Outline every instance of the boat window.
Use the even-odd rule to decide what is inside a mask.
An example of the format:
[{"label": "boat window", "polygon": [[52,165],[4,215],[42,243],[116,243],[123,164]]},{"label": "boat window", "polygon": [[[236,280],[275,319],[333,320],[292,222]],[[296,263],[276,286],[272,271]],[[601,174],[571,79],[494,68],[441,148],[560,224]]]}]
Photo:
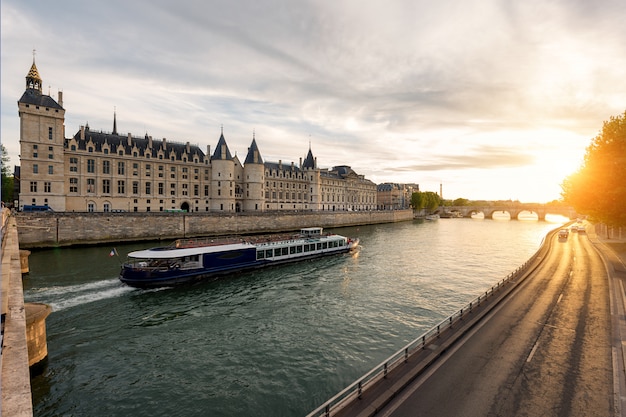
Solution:
[{"label": "boat window", "polygon": [[291,246],[289,249],[289,253],[291,254],[295,254],[296,252],[296,246]]},{"label": "boat window", "polygon": [[265,257],[268,258],[272,257],[273,255],[273,250],[271,249],[265,251]]},{"label": "boat window", "polygon": [[309,244],[305,244],[304,247],[304,252],[309,252],[310,250],[310,246]]},{"label": "boat window", "polygon": [[262,251],[257,251],[257,260],[259,259],[263,259],[265,256],[265,251],[261,250]]},{"label": "boat window", "polygon": [[317,243],[317,250],[321,250],[322,249],[322,245],[321,243]]},{"label": "boat window", "polygon": [[287,247],[283,247],[282,250],[282,255],[288,255],[289,251],[289,248]]},{"label": "boat window", "polygon": [[276,248],[275,250],[274,248],[274,256],[279,256],[281,255],[280,251],[281,252],[280,248]]},{"label": "boat window", "polygon": [[301,253],[303,252],[303,248],[302,245],[300,245],[296,247],[296,251],[297,253]]},{"label": "boat window", "polygon": [[323,242],[322,245],[322,249],[327,249],[327,246],[328,248],[327,242]]}]

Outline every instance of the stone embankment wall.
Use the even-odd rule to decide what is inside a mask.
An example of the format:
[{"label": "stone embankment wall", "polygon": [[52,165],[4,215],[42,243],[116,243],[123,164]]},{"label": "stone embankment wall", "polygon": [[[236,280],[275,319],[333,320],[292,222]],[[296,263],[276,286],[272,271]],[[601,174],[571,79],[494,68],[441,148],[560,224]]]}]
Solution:
[{"label": "stone embankment wall", "polygon": [[16,215],[21,248],[47,247],[105,243],[125,241],[158,240],[171,240],[183,237],[208,236],[278,232],[298,230],[303,227],[321,226],[327,228],[386,223],[413,220],[413,210],[396,210],[390,211],[335,212],[277,212],[256,214],[236,213],[227,214],[205,213],[104,213],[20,213]]}]

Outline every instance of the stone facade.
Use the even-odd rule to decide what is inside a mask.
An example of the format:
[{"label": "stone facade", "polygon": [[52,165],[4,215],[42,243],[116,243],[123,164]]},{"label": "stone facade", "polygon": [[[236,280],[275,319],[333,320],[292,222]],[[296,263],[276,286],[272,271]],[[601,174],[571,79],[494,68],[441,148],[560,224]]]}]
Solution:
[{"label": "stone facade", "polygon": [[196,145],[153,138],[147,135],[142,137],[117,133],[117,121],[114,114],[113,132],[95,131],[85,124],[71,138],[65,138],[64,126],[65,114],[60,91],[58,102],[41,91],[41,79],[34,61],[26,79],[26,90],[18,104],[21,124],[20,145],[20,181],[19,208],[29,205],[47,206],[58,212],[154,212],[173,211],[230,213],[235,212],[292,211],[368,211],[377,209],[377,189],[373,182],[356,173],[348,166],[338,166],[331,169],[320,169],[310,149],[306,158],[297,165],[263,161],[254,136],[243,165],[236,155],[232,156],[222,132],[212,156],[210,147],[206,147],[206,154]]},{"label": "stone facade", "polygon": [[232,235],[294,231],[313,225],[328,228],[409,221],[413,219],[413,210],[387,211],[322,211],[298,212],[292,211],[247,213],[153,213],[149,216],[144,213],[71,213],[18,213],[16,217],[19,236],[20,247],[25,248],[65,246],[88,244],[114,243],[124,241],[159,240],[169,241],[183,237]]}]

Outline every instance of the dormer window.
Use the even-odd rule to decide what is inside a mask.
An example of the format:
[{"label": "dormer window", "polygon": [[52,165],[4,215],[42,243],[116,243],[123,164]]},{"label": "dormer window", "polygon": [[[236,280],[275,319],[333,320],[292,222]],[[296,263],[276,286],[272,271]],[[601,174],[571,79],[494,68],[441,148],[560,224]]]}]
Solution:
[{"label": "dormer window", "polygon": [[93,147],[89,147],[88,150],[89,153],[93,153]]}]

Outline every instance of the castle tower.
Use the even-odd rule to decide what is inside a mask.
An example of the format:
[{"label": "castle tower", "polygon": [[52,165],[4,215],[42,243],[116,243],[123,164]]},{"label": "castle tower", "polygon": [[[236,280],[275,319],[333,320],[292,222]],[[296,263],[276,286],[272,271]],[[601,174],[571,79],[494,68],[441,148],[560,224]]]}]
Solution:
[{"label": "castle tower", "polygon": [[264,211],[265,194],[264,179],[264,163],[256,143],[254,135],[253,139],[248,151],[244,164],[244,211]]},{"label": "castle tower", "polygon": [[314,158],[310,146],[308,153],[302,165],[302,169],[307,177],[309,189],[308,191],[309,197],[309,201],[308,203],[311,210],[321,210],[321,182],[320,171],[317,167],[316,158]]},{"label": "castle tower", "polygon": [[226,143],[222,129],[222,132],[213,155],[211,157],[211,198],[210,207],[212,211],[216,211],[235,212],[235,163]]},{"label": "castle tower", "polygon": [[55,101],[51,96],[42,94],[42,80],[40,76],[33,57],[33,63],[26,77],[26,90],[18,101],[18,106],[20,121],[20,187],[19,204],[20,208],[26,205],[46,205],[57,211],[65,211],[64,152],[64,119],[65,111],[62,105],[62,93],[59,91],[59,102]]}]

